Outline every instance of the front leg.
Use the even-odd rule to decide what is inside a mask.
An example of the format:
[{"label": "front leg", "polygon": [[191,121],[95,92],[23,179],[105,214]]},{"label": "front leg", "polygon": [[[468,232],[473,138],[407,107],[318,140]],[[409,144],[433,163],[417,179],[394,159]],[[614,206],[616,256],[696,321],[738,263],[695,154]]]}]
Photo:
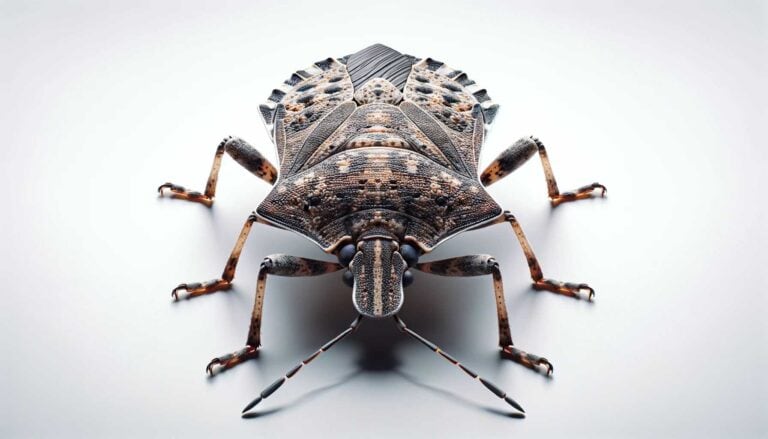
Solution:
[{"label": "front leg", "polygon": [[244,140],[230,136],[224,139],[217,147],[212,166],[206,185],[205,192],[193,191],[169,182],[162,184],[157,190],[162,197],[164,189],[168,189],[173,197],[201,203],[209,207],[213,204],[222,157],[225,152],[231,156],[237,162],[253,174],[270,184],[274,184],[277,179],[277,171],[274,166],[253,147]]},{"label": "front leg", "polygon": [[594,183],[579,188],[574,191],[560,193],[546,150],[542,142],[534,137],[527,137],[519,140],[504,151],[483,171],[480,177],[482,183],[487,187],[511,173],[527,161],[538,151],[542,164],[548,188],[548,194],[552,205],[556,206],[560,203],[593,197],[591,196],[596,189],[601,189],[601,196],[605,196],[607,191],[606,187],[599,183]]},{"label": "front leg", "polygon": [[537,371],[544,366],[547,376],[553,372],[553,365],[545,358],[522,351],[513,346],[503,288],[501,273],[498,262],[489,255],[471,255],[436,261],[420,263],[414,266],[415,269],[428,273],[444,276],[453,276],[464,277],[488,275],[492,275],[497,311],[499,338],[499,346],[507,357],[527,367]]},{"label": "front leg", "polygon": [[259,271],[255,298],[250,327],[245,347],[235,352],[214,358],[206,365],[206,370],[209,374],[214,375],[214,366],[219,365],[219,370],[224,370],[232,367],[256,356],[257,351],[261,344],[260,330],[262,318],[262,313],[267,277],[269,275],[293,277],[308,276],[317,276],[339,270],[344,267],[338,263],[311,259],[281,254],[276,254],[265,257]]}]

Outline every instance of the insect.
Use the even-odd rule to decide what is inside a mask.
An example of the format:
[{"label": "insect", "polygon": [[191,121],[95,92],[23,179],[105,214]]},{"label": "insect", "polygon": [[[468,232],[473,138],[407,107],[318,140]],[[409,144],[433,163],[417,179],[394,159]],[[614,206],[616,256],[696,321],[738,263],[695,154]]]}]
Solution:
[{"label": "insect", "polygon": [[551,375],[554,366],[545,358],[525,352],[512,343],[499,264],[490,255],[473,255],[420,263],[418,258],[459,233],[503,223],[509,223],[526,256],[534,288],[592,301],[594,290],[585,283],[565,283],[546,278],[517,219],[498,205],[484,188],[498,181],[538,153],[544,169],[550,201],[555,206],[561,203],[592,197],[597,189],[605,196],[606,187],[596,182],[568,193],[559,191],[544,145],[536,137],[523,137],[504,151],[481,173],[477,168],[484,137],[499,108],[466,74],[431,58],[420,59],[377,44],[342,58],[328,58],[296,72],[274,91],[259,109],[279,155],[279,168],[273,165],[253,147],[240,138],[227,137],[218,145],[210,174],[203,194],[168,182],[158,188],[161,197],[166,190],[174,197],[212,206],[222,158],[225,153],[253,174],[274,187],[245,222],[220,278],[202,283],[182,283],[171,292],[177,300],[183,291],[187,298],[227,289],[232,285],[240,254],[254,223],[290,230],[308,238],[337,259],[337,263],[281,254],[267,256],[260,265],[251,323],[244,349],[212,359],[205,369],[211,374],[254,358],[261,344],[262,309],[268,276],[316,276],[342,270],[342,279],[352,290],[352,299],[358,315],[350,326],[261,392],[244,410],[243,414],[268,397],[314,359],[354,331],[364,318],[392,318],[401,330],[459,368],[516,409],[524,409],[506,393],[409,328],[397,314],[404,302],[404,290],[413,280],[412,269],[443,276],[491,276],[496,299],[499,340],[502,355],[529,368]]}]

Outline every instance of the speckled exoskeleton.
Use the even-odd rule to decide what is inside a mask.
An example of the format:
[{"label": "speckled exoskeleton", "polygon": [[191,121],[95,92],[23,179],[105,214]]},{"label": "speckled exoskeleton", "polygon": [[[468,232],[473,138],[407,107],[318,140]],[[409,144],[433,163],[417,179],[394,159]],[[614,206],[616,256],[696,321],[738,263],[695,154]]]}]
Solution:
[{"label": "speckled exoskeleton", "polygon": [[170,183],[161,184],[159,191],[169,190],[174,197],[212,205],[221,161],[225,153],[274,188],[246,221],[220,278],[204,283],[183,283],[172,291],[176,299],[183,290],[190,297],[230,288],[238,261],[253,222],[298,232],[338,259],[336,263],[280,254],[267,256],[261,264],[250,328],[244,349],[212,359],[206,369],[212,375],[215,368],[229,368],[254,356],[261,344],[262,307],[268,275],[287,276],[314,276],[342,270],[344,282],[352,288],[352,300],[359,315],[347,329],[265,389],[243,412],[270,395],[314,358],[353,331],[364,317],[376,318],[393,317],[400,330],[414,337],[519,410],[523,409],[501,390],[407,327],[397,315],[404,302],[404,288],[410,284],[413,270],[445,276],[492,276],[497,308],[499,340],[502,356],[549,375],[554,370],[548,359],[521,351],[512,344],[499,265],[490,255],[474,255],[420,263],[419,257],[461,232],[508,222],[524,250],[535,289],[592,300],[593,290],[585,284],[565,283],[545,278],[519,223],[511,213],[502,209],[484,188],[505,177],[538,152],[542,163],[552,205],[590,197],[598,188],[604,196],[606,188],[597,182],[563,194],[559,191],[543,144],[533,136],[520,139],[502,153],[483,171],[478,173],[478,159],[486,132],[499,107],[464,73],[431,58],[421,59],[400,53],[383,45],[374,45],[341,59],[328,58],[296,72],[274,91],[259,109],[278,152],[279,167],[274,166],[243,139],[228,137],[219,144],[204,194]]}]

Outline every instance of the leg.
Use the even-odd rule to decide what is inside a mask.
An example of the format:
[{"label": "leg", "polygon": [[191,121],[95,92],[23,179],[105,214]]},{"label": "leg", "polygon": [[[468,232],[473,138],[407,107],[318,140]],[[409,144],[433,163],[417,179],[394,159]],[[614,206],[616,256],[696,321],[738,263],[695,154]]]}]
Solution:
[{"label": "leg", "polygon": [[204,194],[186,189],[172,183],[165,183],[158,188],[159,194],[163,196],[163,189],[169,189],[174,197],[202,203],[208,206],[212,205],[215,194],[222,157],[225,152],[253,174],[271,184],[277,180],[277,172],[274,166],[253,147],[243,140],[238,138],[230,137],[226,138],[218,145]]},{"label": "leg", "polygon": [[545,290],[575,298],[581,299],[581,291],[587,292],[587,300],[592,300],[595,294],[593,289],[585,283],[566,283],[554,280],[544,278],[542,270],[532,249],[521,227],[514,216],[509,211],[505,211],[497,220],[491,223],[484,225],[480,228],[504,222],[508,222],[516,235],[525,255],[529,267],[534,289],[541,290]]},{"label": "leg", "polygon": [[220,365],[222,369],[228,369],[246,360],[254,357],[261,344],[260,339],[260,330],[262,318],[262,312],[267,276],[272,275],[293,277],[304,276],[316,276],[340,270],[343,266],[335,262],[322,261],[280,254],[267,256],[262,263],[258,275],[256,294],[250,327],[245,347],[236,352],[215,358],[207,365],[206,370],[209,374],[213,374],[213,365]]},{"label": "leg", "polygon": [[183,290],[187,291],[186,299],[217,291],[229,289],[235,274],[237,264],[244,245],[254,222],[258,222],[266,224],[271,224],[259,218],[253,211],[246,221],[225,266],[221,278],[201,283],[182,283],[172,290],[172,295],[177,301],[179,298],[178,292]]},{"label": "leg", "polygon": [[492,275],[497,309],[499,336],[499,345],[504,353],[508,355],[511,359],[531,369],[538,370],[538,366],[545,366],[547,374],[552,374],[553,367],[547,359],[527,353],[514,347],[510,330],[501,274],[498,263],[490,255],[472,255],[443,260],[420,263],[413,268],[428,273],[445,276],[458,276],[463,277],[487,275]]},{"label": "leg", "polygon": [[537,150],[541,159],[548,187],[549,198],[554,206],[564,202],[573,201],[591,197],[594,189],[601,189],[601,195],[604,196],[607,190],[602,184],[594,183],[580,188],[571,192],[560,193],[543,143],[534,137],[520,139],[498,156],[483,172],[480,177],[483,184],[488,186],[508,175],[527,161]]}]

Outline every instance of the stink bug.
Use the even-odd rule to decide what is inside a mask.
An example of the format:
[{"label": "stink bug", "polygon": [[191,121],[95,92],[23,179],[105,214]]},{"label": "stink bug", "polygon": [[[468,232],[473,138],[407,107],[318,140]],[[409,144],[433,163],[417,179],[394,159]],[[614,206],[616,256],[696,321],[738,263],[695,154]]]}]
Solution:
[{"label": "stink bug", "polygon": [[222,157],[226,153],[249,171],[274,187],[246,221],[220,278],[203,283],[182,283],[171,292],[177,300],[182,291],[188,298],[230,288],[243,246],[254,222],[293,231],[311,239],[327,253],[337,257],[338,263],[279,254],[267,256],[260,266],[251,324],[244,349],[212,359],[206,369],[208,373],[232,367],[254,357],[261,344],[260,329],[267,276],[315,276],[341,270],[343,281],[352,288],[352,300],[359,315],[348,328],[274,382],[242,411],[246,412],[267,397],[312,360],[354,331],[364,318],[393,318],[398,328],[455,365],[518,410],[524,410],[504,392],[410,329],[397,314],[404,302],[404,289],[412,280],[411,269],[443,276],[492,276],[497,307],[499,345],[504,356],[527,367],[551,374],[554,368],[547,359],[518,349],[512,343],[499,264],[489,255],[473,255],[420,263],[420,256],[430,252],[444,240],[463,232],[502,223],[510,224],[525,253],[535,289],[591,300],[595,292],[585,283],[565,283],[545,278],[519,223],[510,212],[503,210],[484,189],[504,177],[538,153],[542,163],[552,205],[591,197],[596,189],[604,196],[607,189],[597,182],[570,192],[559,192],[544,145],[534,137],[520,139],[498,156],[484,171],[478,172],[478,158],[487,128],[492,123],[498,108],[483,89],[462,72],[430,58],[420,59],[378,44],[342,58],[328,58],[296,72],[274,91],[259,109],[277,149],[280,167],[275,167],[243,139],[228,137],[218,145],[204,194],[168,182],[158,187],[161,195],[167,189],[174,197],[212,205]]}]

